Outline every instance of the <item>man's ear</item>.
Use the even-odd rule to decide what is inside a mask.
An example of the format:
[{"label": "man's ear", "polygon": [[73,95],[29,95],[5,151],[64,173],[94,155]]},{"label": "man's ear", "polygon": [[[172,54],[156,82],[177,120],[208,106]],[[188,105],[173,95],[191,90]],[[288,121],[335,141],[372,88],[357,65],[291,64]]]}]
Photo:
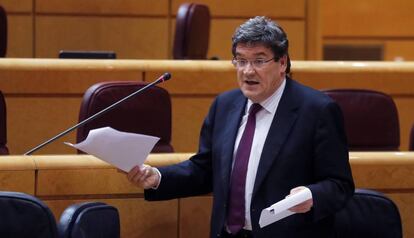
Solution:
[{"label": "man's ear", "polygon": [[284,74],[286,72],[288,59],[287,60],[287,55],[283,55],[279,60],[280,66],[281,66],[281,70]]}]

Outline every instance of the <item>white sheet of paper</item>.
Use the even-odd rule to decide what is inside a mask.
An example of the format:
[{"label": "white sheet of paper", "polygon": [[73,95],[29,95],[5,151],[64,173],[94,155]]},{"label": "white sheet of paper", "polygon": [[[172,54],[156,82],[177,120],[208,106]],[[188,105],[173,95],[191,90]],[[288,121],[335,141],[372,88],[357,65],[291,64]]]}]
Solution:
[{"label": "white sheet of paper", "polygon": [[259,220],[259,224],[261,228],[296,213],[287,210],[307,200],[312,198],[312,193],[307,187],[299,192],[292,195],[274,204],[269,207],[262,210],[261,215]]},{"label": "white sheet of paper", "polygon": [[142,165],[154,146],[160,138],[156,137],[139,134],[123,132],[114,129],[110,127],[105,127],[91,130],[85,140],[77,144],[72,144],[68,142],[63,143],[83,151],[109,163],[126,172],[129,172],[135,165]]}]

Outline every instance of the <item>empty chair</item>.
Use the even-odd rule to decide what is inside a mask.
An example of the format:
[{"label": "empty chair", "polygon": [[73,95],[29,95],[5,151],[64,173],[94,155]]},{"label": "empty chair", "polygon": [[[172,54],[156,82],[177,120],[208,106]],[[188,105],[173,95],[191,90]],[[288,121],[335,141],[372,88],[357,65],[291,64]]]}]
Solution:
[{"label": "empty chair", "polygon": [[59,238],[116,238],[120,237],[120,222],[118,210],[114,207],[100,202],[86,202],[84,203],[74,204],[65,209],[60,218],[59,227]]},{"label": "empty chair", "polygon": [[[171,106],[170,95],[165,89],[154,86],[120,104],[112,110],[79,128],[77,132],[77,142],[81,142],[87,137],[88,133],[91,129],[99,128],[109,126],[120,131],[143,134],[160,137],[161,138],[155,146],[152,152],[174,152],[170,143],[171,139]],[[147,84],[128,81],[118,81],[116,82],[108,82],[98,83],[92,86],[85,92],[81,106],[79,117],[79,122],[91,116],[117,101],[145,86]]]},{"label": "empty chair", "polygon": [[194,3],[185,3],[179,6],[176,19],[175,35],[173,49],[173,59],[207,59],[207,54],[209,42],[210,22],[210,14],[208,6]]},{"label": "empty chair", "polygon": [[357,237],[372,238],[402,238],[402,229],[401,218],[397,207],[392,200],[389,199],[381,193],[371,190],[361,189],[356,189],[354,195],[347,204],[346,207],[335,215],[335,223],[336,237],[341,238],[353,238]]},{"label": "empty chair", "polygon": [[49,208],[41,201],[35,197],[27,194],[15,192],[4,192],[0,192],[0,237],[27,238],[27,237],[36,238],[56,238],[58,234],[57,232],[57,228],[55,219]]},{"label": "empty chair", "polygon": [[7,26],[7,16],[6,12],[2,6],[0,6],[0,57],[5,57],[7,52],[7,40],[8,34],[7,36],[8,31]]},{"label": "empty chair", "polygon": [[339,105],[343,113],[346,132],[348,141],[349,149],[353,151],[395,151],[399,149],[400,141],[400,132],[398,114],[396,106],[393,100],[390,96],[380,92],[370,90],[354,89],[336,89],[334,90],[324,90],[324,92],[336,101]]},{"label": "empty chair", "polygon": [[6,105],[3,93],[0,90],[0,155],[8,155],[9,153],[9,151],[7,147],[7,116]]}]

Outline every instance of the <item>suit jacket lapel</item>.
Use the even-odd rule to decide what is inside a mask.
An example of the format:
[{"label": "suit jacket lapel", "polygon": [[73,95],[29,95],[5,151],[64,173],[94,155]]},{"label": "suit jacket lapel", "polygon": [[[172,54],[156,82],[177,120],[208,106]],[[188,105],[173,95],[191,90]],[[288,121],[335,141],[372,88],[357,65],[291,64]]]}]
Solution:
[{"label": "suit jacket lapel", "polygon": [[252,197],[253,198],[266,176],[270,169],[272,165],[276,160],[279,153],[283,145],[289,134],[291,129],[295,122],[297,117],[297,112],[296,110],[299,106],[299,102],[296,97],[297,97],[293,91],[292,87],[292,83],[290,79],[287,79],[286,86],[284,91],[274,118],[268,133],[260,160],[255,181]]},{"label": "suit jacket lapel", "polygon": [[227,196],[230,180],[231,167],[233,158],[234,145],[236,138],[239,126],[241,119],[244,114],[245,107],[247,99],[241,94],[241,97],[236,98],[232,108],[230,108],[227,114],[227,118],[223,118],[227,126],[226,127],[224,134],[227,138],[224,141],[222,146],[221,161],[221,174],[223,183],[225,191],[222,192]]}]

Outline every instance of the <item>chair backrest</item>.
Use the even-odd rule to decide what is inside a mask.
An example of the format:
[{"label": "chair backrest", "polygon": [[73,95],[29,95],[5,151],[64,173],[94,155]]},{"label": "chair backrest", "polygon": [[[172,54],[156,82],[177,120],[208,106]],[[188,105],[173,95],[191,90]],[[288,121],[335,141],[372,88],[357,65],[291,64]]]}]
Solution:
[{"label": "chair backrest", "polygon": [[27,238],[27,237],[36,238],[57,238],[57,228],[55,219],[52,213],[46,204],[45,204],[37,198],[27,194],[15,192],[8,192],[2,191],[0,194],[0,237]]},{"label": "chair backrest", "polygon": [[9,153],[9,151],[7,147],[7,113],[5,100],[2,91],[0,91],[0,155],[8,155]]},{"label": "chair backrest", "polygon": [[7,36],[8,31],[7,26],[7,16],[6,12],[2,6],[0,6],[0,57],[5,57],[7,52],[7,40],[8,34]]},{"label": "chair backrest", "polygon": [[210,14],[208,6],[194,3],[185,3],[179,6],[176,18],[175,36],[173,50],[173,59],[207,59],[207,54],[209,42],[210,22]]},{"label": "chair backrest", "polygon": [[390,96],[380,92],[370,90],[354,89],[335,89],[333,90],[323,90],[323,92],[335,100],[339,105],[343,113],[346,132],[348,141],[349,149],[353,151],[395,151],[399,149],[400,141],[400,132],[398,114],[396,106],[393,100]]},{"label": "chair backrest", "polygon": [[115,207],[99,202],[86,202],[84,203],[74,204],[65,209],[60,218],[59,227],[59,238],[116,238],[120,237],[120,220],[118,211]]},{"label": "chair backrest", "polygon": [[414,151],[414,124],[413,124],[410,132],[409,145],[409,149],[410,151]]},{"label": "chair backrest", "polygon": [[[170,143],[171,139],[171,102],[169,93],[165,89],[155,86],[153,86],[141,93],[120,104],[112,110],[79,128],[77,132],[77,142],[83,141],[87,136],[88,132],[92,129],[109,126],[120,131],[156,136],[161,138],[152,151],[153,153],[168,152],[174,152]],[[91,116],[128,95],[145,86],[147,84],[128,81],[118,81],[116,82],[106,82],[98,83],[92,86],[85,92],[81,106],[79,117],[79,122]]]},{"label": "chair backrest", "polygon": [[381,193],[372,190],[362,189],[356,189],[353,197],[348,202],[344,209],[343,209],[335,215],[335,228],[338,238],[352,238],[356,237],[373,238],[402,238],[402,227],[401,218],[397,207],[394,202]]}]

